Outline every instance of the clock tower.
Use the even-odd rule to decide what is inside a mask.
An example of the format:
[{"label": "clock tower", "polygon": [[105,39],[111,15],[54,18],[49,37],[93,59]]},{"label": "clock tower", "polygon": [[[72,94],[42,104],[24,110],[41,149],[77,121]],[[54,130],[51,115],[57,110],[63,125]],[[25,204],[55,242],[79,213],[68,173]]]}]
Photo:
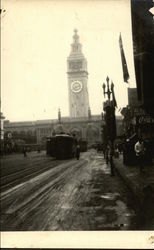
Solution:
[{"label": "clock tower", "polygon": [[71,118],[82,117],[88,117],[89,101],[88,90],[87,86],[88,78],[87,65],[87,61],[84,56],[82,52],[82,46],[79,41],[79,37],[76,29],[75,28],[73,38],[73,42],[71,45],[71,52],[68,58],[67,59],[67,67],[68,81],[69,101],[69,108],[70,116]]}]

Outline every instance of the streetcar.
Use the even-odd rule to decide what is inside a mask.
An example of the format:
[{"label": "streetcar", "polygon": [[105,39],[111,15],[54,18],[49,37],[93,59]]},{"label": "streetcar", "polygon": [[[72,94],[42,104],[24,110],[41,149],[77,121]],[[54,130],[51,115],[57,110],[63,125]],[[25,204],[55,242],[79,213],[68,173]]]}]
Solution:
[{"label": "streetcar", "polygon": [[57,134],[57,135],[50,137],[47,138],[46,145],[46,154],[53,157],[57,159],[67,159],[75,157],[77,142],[76,138],[73,137],[69,135],[65,134]]}]

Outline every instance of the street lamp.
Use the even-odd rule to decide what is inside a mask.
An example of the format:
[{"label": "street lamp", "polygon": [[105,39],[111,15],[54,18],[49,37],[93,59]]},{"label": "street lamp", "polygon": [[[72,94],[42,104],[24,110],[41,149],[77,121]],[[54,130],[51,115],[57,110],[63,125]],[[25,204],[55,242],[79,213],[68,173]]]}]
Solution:
[{"label": "street lamp", "polygon": [[109,78],[108,75],[106,79],[107,83],[107,91],[105,91],[106,87],[106,85],[104,82],[103,84],[102,88],[103,87],[104,96],[105,98],[105,94],[107,94],[109,102],[110,101],[110,97],[112,93],[110,90],[109,83]]},{"label": "street lamp", "polygon": [[[115,112],[116,102],[114,92],[114,85],[112,81],[110,85],[109,83],[109,79],[108,75],[106,79],[107,85],[107,87],[106,84],[104,82],[103,85],[102,85],[104,97],[105,97],[106,94],[108,99],[105,103],[104,101],[105,120],[106,126],[106,130],[108,141],[110,144],[110,160],[111,172],[111,176],[114,176],[114,167],[113,163],[114,145],[114,141],[116,137],[116,129]],[[111,98],[111,94],[112,96],[112,101]],[[107,88],[107,90],[106,91],[106,86]]]},{"label": "street lamp", "polygon": [[107,146],[108,141],[106,129],[105,117],[102,111],[102,116],[101,129],[101,133],[102,145],[102,149],[104,156],[104,160],[105,158],[107,163],[107,159],[105,157],[105,150]]}]

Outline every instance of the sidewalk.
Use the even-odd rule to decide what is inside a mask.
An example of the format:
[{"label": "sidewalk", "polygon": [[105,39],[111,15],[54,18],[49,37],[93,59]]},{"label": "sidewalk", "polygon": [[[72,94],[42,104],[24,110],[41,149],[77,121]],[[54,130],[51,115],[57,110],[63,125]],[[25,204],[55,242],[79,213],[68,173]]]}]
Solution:
[{"label": "sidewalk", "polygon": [[154,197],[154,164],[151,166],[145,166],[144,169],[143,173],[140,173],[139,167],[137,166],[127,166],[123,164],[123,156],[121,155],[120,154],[119,158],[115,158],[113,159],[115,168],[118,173],[124,181],[129,188],[133,193],[140,203],[142,205],[145,200],[145,196],[146,198],[147,196],[152,198],[153,201]]},{"label": "sidewalk", "polygon": [[144,170],[143,173],[140,173],[139,167],[135,166],[127,166],[123,164],[123,157],[121,154],[119,158],[115,158],[113,159],[115,168],[117,172],[121,177],[125,183],[132,192],[134,196],[134,203],[137,204],[138,209],[139,207],[140,218],[141,218],[140,222],[140,226],[141,230],[153,230],[154,228],[154,164],[151,166],[144,166]]}]

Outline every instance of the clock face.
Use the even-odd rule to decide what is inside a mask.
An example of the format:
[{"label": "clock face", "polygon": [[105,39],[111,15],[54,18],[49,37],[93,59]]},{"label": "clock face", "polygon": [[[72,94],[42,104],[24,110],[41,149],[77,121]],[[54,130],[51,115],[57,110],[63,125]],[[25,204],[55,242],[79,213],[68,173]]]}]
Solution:
[{"label": "clock face", "polygon": [[78,81],[77,79],[75,82],[74,80],[71,84],[71,89],[74,93],[78,93],[79,92],[82,90],[82,82]]}]

